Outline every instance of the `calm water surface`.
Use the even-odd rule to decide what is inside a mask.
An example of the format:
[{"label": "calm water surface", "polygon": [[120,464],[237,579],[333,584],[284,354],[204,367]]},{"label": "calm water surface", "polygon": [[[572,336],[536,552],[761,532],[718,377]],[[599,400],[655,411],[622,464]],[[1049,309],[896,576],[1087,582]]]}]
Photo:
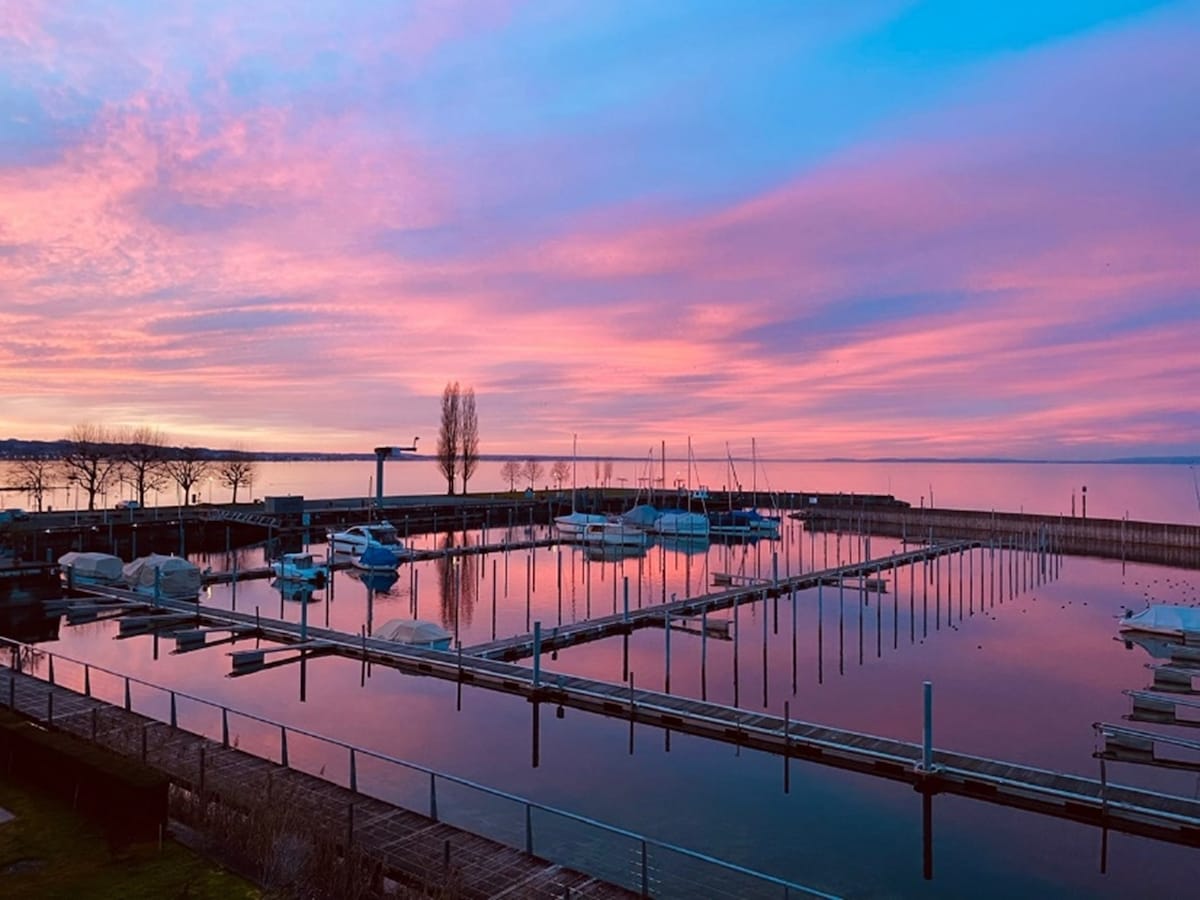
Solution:
[{"label": "calm water surface", "polygon": [[[146,637],[117,640],[112,622],[62,628],[49,649],[395,755],[851,897],[1191,896],[1200,873],[1200,852],[1073,824],[961,798],[938,796],[932,803],[933,879],[923,878],[922,798],[912,789],[889,781],[795,761],[787,794],[780,759],[644,726],[631,730],[624,720],[544,707],[535,743],[531,705],[522,700],[476,689],[456,685],[335,659],[314,660],[306,668],[304,700],[296,665],[231,679],[226,648],[173,655],[173,643]],[[1116,640],[1115,617],[1127,603],[1200,601],[1200,572],[1079,558],[1063,559],[1060,576],[1043,581],[1031,561],[976,552],[899,570],[883,595],[825,587],[713,615],[734,621],[728,641],[672,629],[669,673],[665,664],[668,636],[661,627],[565,650],[540,661],[548,679],[560,671],[620,682],[632,671],[636,684],[732,705],[817,722],[913,741],[921,739],[921,682],[935,684],[935,743],[940,747],[1097,777],[1093,722],[1120,722],[1130,709],[1124,690],[1146,688],[1154,650]],[[613,612],[628,593],[632,607],[708,591],[715,572],[768,577],[858,559],[867,549],[854,535],[809,534],[790,522],[778,540],[745,545],[651,546],[642,557],[600,561],[569,545],[406,565],[395,580],[369,584],[340,571],[329,588],[298,596],[265,580],[213,587],[203,602],[334,627],[352,632],[401,616],[438,620],[465,645]],[[1088,484],[1089,514],[1195,521],[1187,467],[988,467],[989,479],[955,465],[918,473],[898,465],[888,486],[884,470],[831,465],[772,487],[890,492],[916,503],[903,489],[933,486],[936,504],[1062,511],[1048,505],[1076,482]],[[1194,796],[1200,789],[1196,775],[1116,765],[1110,779]],[[269,468],[293,478],[257,492],[350,495],[335,479],[322,491],[309,463]],[[496,529],[415,538],[419,546],[497,543],[510,533]],[[301,744],[291,756],[336,774],[343,762]],[[265,564],[263,547],[237,551],[239,569]],[[248,745],[276,740],[241,723],[236,738]],[[374,465],[338,463],[315,471],[368,474]],[[195,558],[202,565],[228,569],[231,557],[215,554]],[[395,493],[409,490],[401,474],[421,463],[396,463]],[[873,558],[899,549],[895,542],[873,538]],[[199,710],[187,712],[215,733],[219,725]],[[1161,729],[1190,738],[1190,729]]]}]

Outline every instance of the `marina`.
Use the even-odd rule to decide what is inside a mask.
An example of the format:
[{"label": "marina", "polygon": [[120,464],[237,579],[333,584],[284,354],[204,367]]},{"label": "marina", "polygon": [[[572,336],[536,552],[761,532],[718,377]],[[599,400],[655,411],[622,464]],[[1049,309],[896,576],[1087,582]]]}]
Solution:
[{"label": "marina", "polygon": [[[758,803],[788,807],[830,779],[853,778],[849,796],[916,790],[919,843],[916,870],[889,862],[886,877],[951,891],[967,858],[932,850],[950,840],[932,822],[960,818],[968,833],[994,809],[1027,817],[1027,831],[1051,821],[1191,854],[1200,840],[1187,767],[1155,764],[1182,751],[1175,742],[1147,755],[1119,723],[1122,718],[1186,728],[1190,699],[1168,708],[1158,685],[1192,692],[1183,641],[1154,670],[1111,691],[1118,703],[1084,704],[1073,740],[1014,742],[998,731],[981,744],[962,706],[963,659],[926,669],[931,646],[961,647],[962,635],[1047,614],[1044,596],[1075,596],[1078,567],[1115,566],[1123,579],[1148,577],[1155,568],[1131,559],[1090,562],[1065,552],[1035,517],[1019,528],[955,540],[922,532],[891,535],[850,514],[834,528],[785,516],[776,538],[702,541],[654,538],[645,546],[610,556],[552,533],[551,506],[537,499],[510,528],[507,512],[464,519],[444,509],[435,514],[454,530],[407,534],[411,554],[394,573],[361,573],[333,555],[318,530],[271,524],[269,543],[189,553],[206,575],[200,602],[148,598],[97,585],[43,601],[65,624],[59,646],[25,649],[40,660],[27,673],[80,691],[103,670],[131,676],[135,709],[141,682],[178,701],[142,710],[162,724],[203,684],[233,723],[257,715],[306,732],[321,733],[331,688],[394,705],[401,696],[441,696],[451,718],[422,716],[422,737],[369,726],[371,715],[338,715],[340,740],[386,755],[628,830],[627,811],[566,776],[582,746],[563,757],[560,733],[604,731],[610,755],[578,761],[612,781],[657,796],[674,758],[708,758],[706,746],[724,747],[759,775]],[[856,897],[862,889],[820,875],[809,854],[786,861],[760,840],[749,853],[678,827],[678,818],[639,815],[636,829],[652,839],[821,894]],[[294,594],[270,581],[268,559],[288,545],[332,566],[329,582]],[[444,624],[448,648],[432,650],[372,636],[382,623],[426,621]],[[485,767],[452,735],[482,715],[492,735],[501,716],[506,751]],[[899,719],[885,711],[896,692],[878,680],[905,660],[924,669],[910,684],[908,713]],[[637,878],[564,857],[559,864],[638,893]],[[932,686],[930,741],[923,744],[919,692],[924,680]],[[1011,737],[1028,731],[1020,716],[999,714]],[[1190,598],[1187,574],[1170,576],[1178,601]],[[1099,886],[1110,883],[1109,846],[1104,838]],[[230,725],[229,740],[262,744],[239,725]],[[97,640],[144,650],[116,658]],[[687,896],[655,881],[652,896]],[[208,719],[207,738],[220,740],[223,723]],[[1106,641],[1117,648],[1116,617],[1109,619]],[[728,896],[758,896],[742,886]],[[735,830],[760,830],[748,819]]]}]

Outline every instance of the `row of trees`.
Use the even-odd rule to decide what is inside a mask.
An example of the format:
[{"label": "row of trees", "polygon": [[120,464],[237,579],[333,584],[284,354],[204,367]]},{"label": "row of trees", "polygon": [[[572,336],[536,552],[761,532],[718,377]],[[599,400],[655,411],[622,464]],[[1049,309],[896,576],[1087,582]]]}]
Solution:
[{"label": "row of trees", "polygon": [[95,510],[97,498],[119,484],[129,486],[140,505],[145,506],[148,494],[174,484],[181,490],[185,506],[191,504],[193,488],[212,475],[232,491],[232,500],[236,503],[239,488],[252,486],[256,466],[253,458],[244,452],[234,451],[215,458],[209,450],[189,447],[170,447],[162,431],[146,427],[111,429],[93,423],[73,426],[65,439],[67,446],[60,456],[41,455],[15,460],[12,464],[11,486],[27,492],[41,512],[46,497],[55,487],[75,485],[86,496],[88,510]]},{"label": "row of trees", "polygon": [[[515,490],[516,481],[528,482],[530,488],[535,487],[536,483],[546,471],[542,462],[533,458],[522,461],[508,460],[503,463],[500,470],[501,476],[510,484],[510,491]],[[567,480],[572,478],[573,466],[570,461],[559,459],[550,464],[549,479],[561,490]],[[597,461],[595,463],[595,484],[599,486],[609,486],[612,479],[614,465],[612,460]]]},{"label": "row of trees", "polygon": [[441,401],[441,419],[437,449],[437,462],[439,470],[447,481],[447,493],[452,496],[455,492],[456,477],[461,473],[462,493],[466,493],[469,480],[476,470],[479,462],[479,432],[475,396],[473,387],[462,390],[458,382],[446,384]]}]

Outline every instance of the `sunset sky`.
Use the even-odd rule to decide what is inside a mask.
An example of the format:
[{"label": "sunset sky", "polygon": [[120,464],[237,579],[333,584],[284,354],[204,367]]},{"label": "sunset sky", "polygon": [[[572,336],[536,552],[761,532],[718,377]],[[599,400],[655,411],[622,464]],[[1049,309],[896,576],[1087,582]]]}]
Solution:
[{"label": "sunset sky", "polygon": [[1073,458],[1200,453],[1200,3],[1084,2],[941,3],[654,0],[414,0],[410,2],[99,2],[0,0],[0,437],[58,439],[75,423],[158,426],[175,442],[269,450],[363,451],[421,436],[421,450],[435,449],[441,388],[453,379],[476,389],[483,453],[563,452],[577,433],[581,452],[640,456],[662,439],[677,447],[690,435],[699,455],[748,452],[751,436],[763,456],[1003,456]]}]

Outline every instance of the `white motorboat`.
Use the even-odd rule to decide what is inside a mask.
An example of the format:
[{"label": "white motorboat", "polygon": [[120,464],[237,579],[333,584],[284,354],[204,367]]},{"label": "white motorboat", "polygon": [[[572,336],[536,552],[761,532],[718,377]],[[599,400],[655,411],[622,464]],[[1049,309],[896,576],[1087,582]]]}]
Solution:
[{"label": "white motorboat", "polygon": [[298,581],[320,585],[325,583],[329,576],[329,569],[325,564],[318,562],[312,553],[302,552],[283,553],[279,558],[271,563],[271,568],[278,578],[289,581]]},{"label": "white motorboat", "polygon": [[609,519],[604,521],[590,523],[585,526],[582,532],[578,533],[578,540],[583,543],[597,545],[625,547],[640,547],[646,545],[647,537],[644,532],[624,523],[619,519]]},{"label": "white motorboat", "polygon": [[106,586],[121,585],[123,581],[123,561],[117,556],[96,552],[72,552],[64,553],[58,560],[61,579],[64,585],[71,587],[84,586]]},{"label": "white motorboat", "polygon": [[376,523],[358,524],[337,532],[329,532],[328,539],[334,552],[358,557],[373,543],[381,545],[392,552],[399,560],[409,557],[412,553],[399,538],[396,528],[386,521]]},{"label": "white motorboat", "polygon": [[1119,631],[1126,631],[1165,635],[1182,639],[1186,633],[1200,633],[1200,608],[1179,606],[1166,604],[1154,604],[1136,612],[1127,609],[1119,621]]},{"label": "white motorboat", "polygon": [[581,536],[590,525],[603,525],[609,522],[609,517],[604,515],[575,512],[569,514],[555,517],[554,524],[557,531],[564,536]]}]

